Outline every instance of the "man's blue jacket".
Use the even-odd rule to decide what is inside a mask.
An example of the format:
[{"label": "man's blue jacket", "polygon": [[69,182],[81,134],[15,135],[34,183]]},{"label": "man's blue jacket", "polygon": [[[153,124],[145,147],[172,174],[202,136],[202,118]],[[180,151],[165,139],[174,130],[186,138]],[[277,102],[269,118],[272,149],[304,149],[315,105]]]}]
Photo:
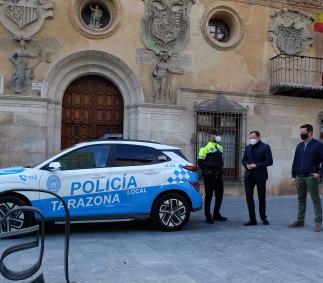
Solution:
[{"label": "man's blue jacket", "polygon": [[293,163],[292,168],[292,177],[294,178],[298,176],[302,176],[307,177],[314,173],[319,173],[322,177],[323,173],[323,165],[322,167],[323,159],[323,145],[319,140],[313,139],[305,146],[304,142],[299,143],[295,151]]}]

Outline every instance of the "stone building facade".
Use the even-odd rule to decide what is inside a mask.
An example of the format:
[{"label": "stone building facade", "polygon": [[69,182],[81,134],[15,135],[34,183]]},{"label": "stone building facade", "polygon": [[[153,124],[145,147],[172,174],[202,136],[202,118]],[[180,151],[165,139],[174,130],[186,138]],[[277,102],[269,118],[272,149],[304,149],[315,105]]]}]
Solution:
[{"label": "stone building facade", "polygon": [[237,193],[241,192],[241,177],[243,172],[240,161],[249,131],[257,128],[261,133],[263,140],[271,145],[274,158],[274,166],[270,168],[270,180],[269,189],[272,194],[286,194],[294,191],[289,183],[291,163],[295,146],[299,141],[299,125],[306,123],[314,124],[316,138],[323,138],[323,59],[323,35],[313,33],[314,18],[323,7],[323,0],[258,0],[234,0],[228,1],[206,0],[55,0],[0,0],[0,167],[36,163],[74,143],[98,138],[106,134],[122,133],[124,138],[154,140],[181,147],[190,160],[195,160],[197,148],[205,141],[208,130],[215,127],[221,131],[224,139],[227,192]]}]

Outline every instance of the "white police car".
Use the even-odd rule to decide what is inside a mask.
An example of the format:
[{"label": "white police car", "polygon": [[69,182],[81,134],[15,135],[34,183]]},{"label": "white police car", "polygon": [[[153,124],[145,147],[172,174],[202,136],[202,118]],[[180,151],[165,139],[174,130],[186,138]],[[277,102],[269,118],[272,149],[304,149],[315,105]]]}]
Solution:
[{"label": "white police car", "polygon": [[[122,140],[110,140],[81,143],[67,149],[33,168],[12,168],[0,170],[0,192],[9,189],[44,189],[59,194],[67,203],[73,220],[125,219],[150,218],[161,228],[167,231],[179,230],[186,224],[190,216],[190,212],[202,209],[202,199],[198,189],[198,177],[192,164],[186,160],[178,148],[151,142],[130,141]],[[64,219],[65,213],[62,203],[51,195],[35,192],[13,193],[0,196],[0,218],[4,216],[9,210],[17,206],[30,205],[40,209],[48,221],[55,221]],[[31,214],[27,212],[21,212],[11,217],[9,222],[10,230],[19,229],[30,226],[34,220]]]}]

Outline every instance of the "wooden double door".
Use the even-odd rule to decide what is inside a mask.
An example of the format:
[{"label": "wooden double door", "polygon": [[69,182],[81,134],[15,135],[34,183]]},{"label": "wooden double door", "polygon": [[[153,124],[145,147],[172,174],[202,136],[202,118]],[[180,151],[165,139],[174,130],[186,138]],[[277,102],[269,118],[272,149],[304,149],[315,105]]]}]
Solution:
[{"label": "wooden double door", "polygon": [[61,145],[62,149],[71,146],[76,143],[98,139],[108,133],[123,133],[123,124],[124,106],[122,97],[120,92],[116,86],[106,78],[91,75],[79,78],[72,83],[67,89],[64,95],[62,109],[62,124]]}]

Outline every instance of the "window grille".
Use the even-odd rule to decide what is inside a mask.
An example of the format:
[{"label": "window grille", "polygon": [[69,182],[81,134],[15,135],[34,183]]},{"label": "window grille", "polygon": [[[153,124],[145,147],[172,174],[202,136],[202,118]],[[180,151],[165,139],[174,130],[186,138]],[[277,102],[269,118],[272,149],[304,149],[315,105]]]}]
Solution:
[{"label": "window grille", "polygon": [[242,157],[246,142],[246,132],[247,110],[237,103],[232,101],[227,100],[224,96],[220,96],[217,100],[208,100],[200,104],[196,104],[194,109],[195,117],[195,133],[193,141],[195,164],[197,164],[198,150],[208,142],[208,132],[215,129],[221,134],[222,140],[221,144],[224,148],[224,180],[228,182],[242,182],[243,170],[241,163]]}]

